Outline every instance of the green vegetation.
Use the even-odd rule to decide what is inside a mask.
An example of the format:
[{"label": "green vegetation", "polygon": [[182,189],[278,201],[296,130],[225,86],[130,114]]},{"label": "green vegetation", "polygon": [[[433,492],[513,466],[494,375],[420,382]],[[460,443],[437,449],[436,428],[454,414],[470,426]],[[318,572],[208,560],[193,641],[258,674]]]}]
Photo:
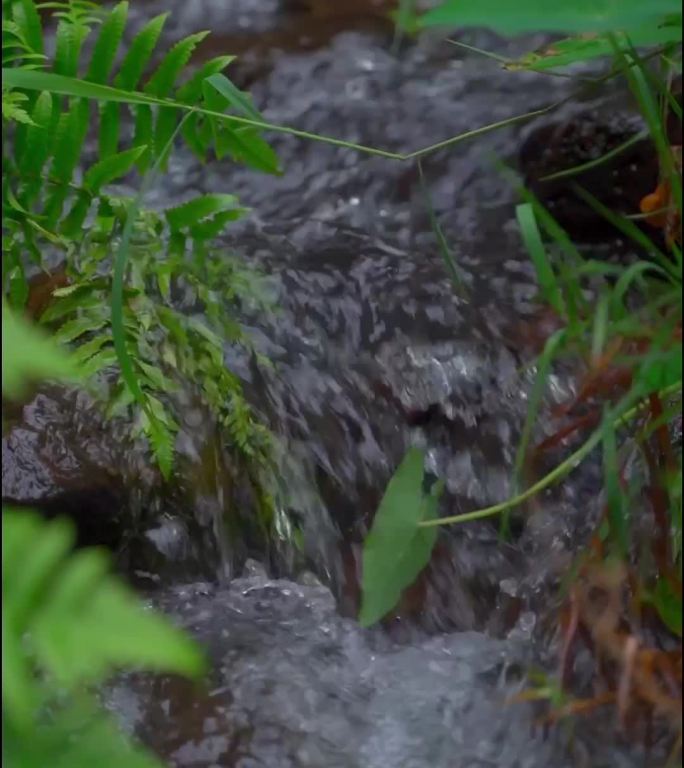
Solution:
[{"label": "green vegetation", "polygon": [[[107,553],[91,548],[74,553],[75,532],[71,522],[61,518],[48,523],[32,512],[2,508],[2,680],[3,764],[28,768],[43,768],[47,765],[69,768],[85,768],[96,764],[105,768],[155,768],[157,761],[129,742],[97,703],[91,689],[119,668],[130,667],[169,671],[196,677],[204,670],[204,660],[192,642],[157,615],[143,608],[132,593],[110,573]],[[28,383],[43,378],[78,380],[83,374],[77,361],[3,305],[2,342],[2,396],[19,397]]]},{"label": "green vegetation", "polygon": [[[175,431],[174,392],[193,381],[235,451],[244,459],[254,485],[266,496],[273,464],[269,434],[250,412],[238,380],[224,364],[225,343],[249,343],[226,307],[230,299],[259,299],[251,275],[216,249],[216,238],[246,211],[230,193],[213,192],[161,211],[145,206],[145,195],[181,141],[202,160],[228,157],[264,173],[279,173],[278,159],[261,135],[269,129],[394,160],[411,161],[498,128],[554,111],[558,103],[402,154],[269,124],[224,74],[233,57],[217,56],[185,76],[189,60],[206,32],[182,39],[151,67],[166,15],[148,21],[118,58],[127,22],[126,1],[107,11],[86,0],[37,4],[34,0],[3,0],[3,398],[20,399],[27,381],[52,378],[77,382],[101,396],[109,414],[126,416],[133,436],[144,434],[164,477],[172,474]],[[661,183],[642,213],[664,229],[664,243],[650,238],[633,218],[609,210],[585,188],[576,193],[636,244],[642,258],[624,268],[604,263],[582,253],[538,201],[523,188],[516,218],[539,281],[540,297],[563,323],[535,362],[537,375],[514,469],[516,494],[490,508],[439,519],[441,481],[425,492],[424,454],[411,448],[389,484],[365,544],[361,624],[373,625],[389,612],[429,560],[440,526],[497,516],[505,536],[509,514],[602,449],[606,513],[570,584],[560,680],[537,689],[564,711],[574,711],[565,691],[579,627],[588,631],[597,652],[624,667],[625,644],[653,607],[662,628],[682,637],[682,453],[673,447],[668,428],[681,416],[681,153],[671,147],[664,126],[668,110],[681,120],[681,107],[670,91],[671,76],[681,73],[681,8],[671,0],[552,3],[527,0],[485,0],[472,4],[453,1],[419,17],[414,2],[401,2],[396,23],[409,34],[427,26],[492,27],[506,35],[542,30],[572,35],[514,62],[497,57],[504,68],[571,76],[564,66],[608,56],[612,67],[602,79],[625,77],[641,110],[660,161]],[[9,764],[25,766],[155,765],[151,759],[128,744],[96,704],[92,689],[116,668],[138,666],[196,675],[203,665],[193,645],[139,605],[107,571],[107,557],[96,551],[73,552],[74,531],[64,520],[47,523],[30,513],[3,509],[3,665],[3,756]],[[586,367],[579,397],[562,410],[558,433],[535,448],[533,431],[553,364],[562,357]],[[672,715],[667,695],[649,690],[648,664],[656,657],[667,683],[681,681],[681,661],[647,647],[635,653],[629,670],[632,696],[659,714]],[[36,319],[54,336],[49,339],[23,320],[31,294],[30,272],[45,271],[61,259],[66,275]],[[584,434],[583,442],[540,479],[530,479],[540,460],[554,458],[566,440]],[[442,255],[456,289],[461,289],[459,274],[424,190]],[[616,599],[608,624],[597,622],[592,590]],[[636,518],[653,515],[651,550],[635,539]],[[640,452],[639,472],[628,478],[623,470],[633,448]],[[611,694],[623,713],[630,707],[612,682]],[[182,293],[192,310],[180,311],[169,299]],[[44,31],[41,10],[50,12],[54,31]],[[55,34],[55,56],[45,55],[48,34]],[[629,142],[590,164],[595,166],[629,147]],[[571,179],[587,165],[553,175]]]},{"label": "green vegetation", "polygon": [[[250,101],[221,74],[233,57],[213,58],[178,84],[194,48],[206,33],[192,35],[174,46],[146,76],[166,15],[151,20],[133,39],[114,74],[114,64],[126,24],[128,4],[122,1],[107,13],[94,3],[75,0],[38,5],[32,0],[3,0],[3,398],[22,399],[29,383],[51,378],[76,383],[101,396],[110,415],[127,415],[132,435],[145,434],[164,476],[172,472],[174,439],[173,392],[189,382],[198,382],[201,396],[236,451],[244,457],[255,484],[265,489],[272,464],[269,432],[253,418],[237,378],[224,365],[224,343],[247,343],[226,307],[232,298],[258,300],[251,275],[211,245],[224,228],[246,212],[231,194],[207,194],[160,212],[144,208],[144,192],[165,167],[178,137],[201,158],[230,156],[263,172],[278,172],[276,157],[255,128],[225,124],[191,110],[202,103],[219,114],[228,109],[260,118]],[[3,666],[3,763],[24,768],[114,766],[154,768],[156,760],[128,741],[97,702],[94,689],[119,668],[142,668],[198,676],[205,662],[192,642],[155,614],[142,608],[133,594],[109,573],[109,556],[98,550],[74,551],[74,524],[61,518],[48,523],[32,512],[2,508]],[[31,288],[28,265],[39,274],[60,258],[66,275],[36,318],[53,332],[50,340],[24,319]],[[86,88],[112,84],[131,91],[140,84],[153,103],[124,98],[95,109]],[[45,56],[47,35],[39,11],[46,9],[56,23],[54,59]],[[49,78],[67,78],[87,91],[64,98]],[[172,292],[182,291],[194,310],[183,314],[169,305]],[[137,172],[142,176],[133,199],[115,189]],[[188,108],[185,115],[158,105],[171,96]],[[122,109],[130,109],[134,132],[127,139]],[[28,91],[14,85],[11,76],[30,78]],[[84,55],[89,37],[96,32],[91,56]]]},{"label": "green vegetation", "polygon": [[[561,661],[561,688],[570,688],[571,652],[583,631],[597,656],[616,662],[619,672],[607,699],[580,703],[553,696],[557,716],[616,700],[623,718],[633,704],[668,720],[675,733],[682,733],[671,713],[681,715],[681,706],[667,694],[667,685],[681,686],[681,653],[668,655],[649,645],[637,651],[627,667],[625,644],[630,637],[644,645],[640,630],[654,607],[662,627],[682,637],[682,456],[672,443],[669,430],[681,417],[682,355],[681,148],[670,146],[664,122],[670,111],[681,121],[681,110],[668,85],[681,71],[681,7],[670,0],[648,3],[634,1],[551,4],[535,0],[514,3],[492,0],[474,4],[453,1],[408,23],[405,8],[403,22],[408,29],[422,26],[491,27],[506,35],[535,31],[550,31],[575,35],[514,62],[497,57],[504,67],[567,75],[562,66],[609,54],[612,64],[609,74],[624,76],[642,113],[660,163],[661,177],[655,203],[642,201],[643,215],[663,229],[665,244],[652,240],[631,217],[608,209],[588,191],[575,184],[576,193],[634,243],[643,258],[621,268],[586,256],[531,194],[521,187],[517,217],[521,235],[536,271],[542,301],[552,309],[564,326],[549,338],[536,364],[537,376],[515,463],[515,496],[492,507],[438,519],[423,489],[422,455],[412,448],[390,483],[365,544],[361,622],[370,625],[392,610],[400,595],[430,559],[431,546],[417,535],[444,525],[500,516],[502,535],[506,535],[509,514],[535,494],[561,480],[600,448],[603,454],[605,513],[589,550],[579,560],[562,622],[564,655]],[[561,410],[558,433],[532,449],[533,431],[553,363],[563,357],[584,366],[585,373],[578,397]],[[584,433],[583,443],[543,477],[522,490],[533,469],[568,440]],[[652,541],[634,539],[637,518],[651,517]],[[599,622],[594,603],[596,590],[611,601]],[[630,478],[624,473],[632,451],[639,451],[639,469]],[[586,168],[580,166],[553,175],[570,179]],[[658,657],[664,678],[655,680],[651,664]],[[591,164],[598,165],[628,147],[630,142]],[[655,55],[659,67],[648,64]],[[391,574],[394,589],[386,583]]]},{"label": "green vegetation", "polygon": [[[229,300],[258,298],[242,270],[211,245],[217,235],[246,212],[232,194],[206,194],[161,212],[144,208],[144,192],[166,165],[178,137],[203,161],[229,156],[262,172],[278,173],[277,158],[254,127],[228,124],[192,110],[204,106],[218,116],[225,111],[260,119],[250,100],[222,74],[234,57],[216,56],[182,80],[191,53],[207,33],[192,34],[172,47],[155,67],[150,67],[167,14],[152,19],[136,34],[117,68],[115,63],[127,22],[128,3],[121,2],[108,12],[84,0],[44,4],[56,21],[54,58],[45,56],[45,35],[35,0],[3,2],[3,295],[15,311],[23,308],[29,296],[28,263],[45,270],[47,254],[64,259],[67,285],[53,290],[53,300],[39,319],[54,329],[57,341],[75,346],[86,377],[97,380],[111,414],[127,413],[134,432],[147,435],[162,473],[168,478],[172,470],[174,436],[177,428],[170,397],[184,382],[197,381],[202,398],[238,452],[245,455],[258,483],[264,483],[270,460],[269,436],[251,413],[236,377],[224,366],[224,342],[248,343],[229,311]],[[134,177],[136,173],[146,175],[134,199],[117,192],[114,185]],[[169,307],[168,297],[181,290],[194,309],[191,315]],[[95,108],[91,94],[115,89],[121,97]],[[75,86],[67,99],[57,85],[66,81]],[[128,109],[133,126],[132,136],[128,137],[123,112]],[[185,108],[185,114],[162,106],[168,99]],[[93,162],[84,159],[97,147]],[[91,56],[84,53],[92,36]]]}]

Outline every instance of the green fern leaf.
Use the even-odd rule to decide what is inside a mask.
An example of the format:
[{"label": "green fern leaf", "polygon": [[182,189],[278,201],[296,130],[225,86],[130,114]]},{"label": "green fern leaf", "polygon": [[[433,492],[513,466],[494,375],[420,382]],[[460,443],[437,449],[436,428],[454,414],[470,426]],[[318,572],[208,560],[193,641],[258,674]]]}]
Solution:
[{"label": "green fern leaf", "polygon": [[100,189],[110,183],[125,176],[133,167],[142,154],[146,151],[147,147],[142,145],[124,151],[101,160],[89,168],[84,177],[84,186],[94,195],[99,193]]},{"label": "green fern leaf", "polygon": [[84,223],[92,205],[93,199],[90,193],[86,190],[81,190],[76,194],[76,198],[68,214],[62,220],[59,227],[59,233],[68,239],[74,239],[82,232]]},{"label": "green fern leaf", "polygon": [[41,92],[36,101],[31,116],[33,125],[27,130],[25,140],[25,147],[18,161],[18,168],[21,173],[27,176],[38,176],[48,158],[49,151],[48,136],[48,130],[52,117],[53,102],[52,97],[48,92]]},{"label": "green fern leaf", "polygon": [[135,110],[133,147],[145,146],[148,149],[138,158],[137,165],[138,169],[142,174],[149,168],[153,153],[153,117],[151,108],[145,105],[138,105]]},{"label": "green fern leaf", "polygon": [[62,19],[57,26],[55,55],[54,60],[54,71],[58,74],[71,77],[76,77],[78,73],[78,65],[81,48],[89,30],[83,27],[75,25]]},{"label": "green fern leaf", "polygon": [[162,60],[157,69],[145,85],[144,92],[162,98],[169,95],[179,75],[188,62],[195,48],[209,33],[208,30],[191,35],[176,43]]},{"label": "green fern leaf", "polygon": [[225,133],[222,142],[225,149],[236,161],[242,163],[262,172],[277,175],[282,173],[277,155],[270,145],[260,137],[256,129],[244,127],[233,130],[228,129]]},{"label": "green fern leaf", "polygon": [[121,65],[118,73],[114,80],[114,85],[118,88],[131,91],[136,89],[144,70],[150,59],[169,13],[163,13],[149,21],[134,38],[130,45]]},{"label": "green fern leaf", "polygon": [[[203,668],[203,660],[192,642],[172,629],[164,619],[143,609],[131,592],[110,575],[108,556],[102,550],[83,550],[66,557],[65,547],[74,541],[73,525],[63,519],[47,523],[37,522],[31,540],[20,549],[21,566],[9,573],[3,560],[3,604],[13,619],[7,630],[20,636],[28,631],[32,650],[40,667],[68,691],[83,683],[96,682],[119,666],[144,666],[150,669],[165,669],[196,676]],[[11,534],[18,518],[29,513],[3,510],[2,520],[3,538]],[[39,560],[35,554],[36,547],[50,555]],[[21,603],[22,610],[19,618],[10,606]],[[32,576],[27,585],[27,571]]]},{"label": "green fern leaf", "polygon": [[33,52],[43,54],[44,52],[42,23],[34,0],[20,0],[20,2],[14,4],[14,20],[21,31],[23,40],[28,44]]},{"label": "green fern leaf", "polygon": [[190,236],[196,241],[205,241],[213,239],[223,232],[228,224],[241,218],[250,211],[246,208],[237,208],[217,214],[189,227]]},{"label": "green fern leaf", "polygon": [[235,60],[234,56],[227,55],[214,58],[206,62],[177,90],[176,97],[178,101],[194,104],[197,103],[202,96],[202,82],[213,75],[221,73],[225,68]]},{"label": "green fern leaf", "polygon": [[55,180],[67,183],[71,181],[75,169],[79,161],[89,126],[90,103],[85,100],[78,100],[73,102],[69,112],[61,116],[58,124],[54,152],[54,157],[50,174]]},{"label": "green fern leaf", "polygon": [[225,98],[227,102],[245,116],[256,121],[262,121],[263,118],[259,111],[253,105],[250,97],[241,91],[223,74],[217,73],[205,79],[207,89],[213,88]]},{"label": "green fern leaf", "polygon": [[7,90],[3,90],[2,97],[2,113],[3,119],[12,122],[22,123],[27,126],[35,126],[34,121],[25,108],[24,103],[28,101],[28,97],[24,94],[19,92],[14,92]]},{"label": "green fern leaf", "polygon": [[126,24],[129,3],[124,0],[116,5],[108,14],[101,26],[99,35],[93,50],[91,61],[85,79],[94,82],[104,84],[109,77],[114,61]]},{"label": "green fern leaf", "polygon": [[107,347],[92,355],[82,366],[83,375],[85,379],[90,379],[98,373],[106,368],[118,365],[118,360],[116,352],[113,347]]},{"label": "green fern leaf", "polygon": [[73,358],[76,363],[81,366],[87,363],[87,361],[102,350],[107,344],[111,344],[112,340],[111,335],[106,332],[96,336],[87,342],[79,346],[73,353]]},{"label": "green fern leaf", "polygon": [[102,160],[116,153],[119,145],[120,125],[120,105],[114,102],[107,102],[99,105],[99,113],[100,117],[99,124],[99,135],[98,139],[99,147],[99,155]]},{"label": "green fern leaf", "polygon": [[55,334],[55,340],[63,344],[67,344],[76,340],[85,334],[101,330],[109,321],[109,313],[106,307],[102,307],[102,311],[89,313],[73,319],[64,324]]},{"label": "green fern leaf", "polygon": [[168,479],[172,473],[175,439],[173,429],[175,427],[162,403],[152,396],[148,396],[148,403],[154,415],[154,419],[149,419],[143,412],[143,428],[149,440],[152,451],[164,478]]},{"label": "green fern leaf", "polygon": [[201,162],[205,163],[207,152],[211,142],[211,133],[202,130],[202,126],[206,123],[205,119],[200,115],[196,114],[189,117],[183,124],[181,131],[181,135],[184,141]]},{"label": "green fern leaf", "polygon": [[227,210],[234,210],[238,208],[238,201],[235,196],[226,194],[206,194],[195,198],[183,204],[166,210],[165,215],[168,223],[173,231],[192,226],[209,217]]},{"label": "green fern leaf", "polygon": [[57,295],[42,314],[40,320],[41,323],[52,323],[78,311],[87,312],[101,308],[103,303],[102,295],[99,291],[95,291],[93,283],[89,283],[79,286],[73,291],[63,296]]},{"label": "green fern leaf", "polygon": [[89,121],[90,104],[85,100],[78,100],[73,102],[69,112],[61,115],[57,124],[56,136],[50,174],[50,178],[58,183],[46,202],[44,212],[47,229],[56,229],[59,220],[65,203],[70,193],[69,184],[79,161],[87,133]]},{"label": "green fern leaf", "polygon": [[[172,108],[160,108],[157,113],[156,123],[154,127],[154,146],[160,148],[165,147],[174,134],[179,121],[178,111]],[[168,155],[160,166],[160,170],[166,171],[167,167]]]}]

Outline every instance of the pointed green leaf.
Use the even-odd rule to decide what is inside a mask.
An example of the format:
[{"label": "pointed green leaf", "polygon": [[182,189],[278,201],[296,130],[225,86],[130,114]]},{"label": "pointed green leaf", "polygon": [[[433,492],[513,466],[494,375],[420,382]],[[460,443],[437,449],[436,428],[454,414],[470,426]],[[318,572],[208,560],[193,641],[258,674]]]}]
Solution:
[{"label": "pointed green leaf", "polygon": [[50,173],[51,177],[57,180],[65,182],[71,181],[75,169],[79,161],[89,126],[89,119],[90,105],[88,101],[80,100],[73,102],[69,111],[60,117],[55,144],[54,157]]},{"label": "pointed green leaf", "polygon": [[188,62],[197,44],[207,36],[209,32],[199,32],[187,37],[174,45],[164,58],[145,86],[144,91],[158,97],[165,97],[169,95],[178,77]]},{"label": "pointed green leaf", "polygon": [[235,108],[245,116],[257,121],[262,121],[263,119],[260,113],[253,105],[249,96],[238,89],[234,85],[226,76],[221,73],[217,73],[206,78],[206,84],[214,89],[224,97],[230,105]]},{"label": "pointed green leaf", "polygon": [[40,54],[44,53],[42,23],[34,0],[20,0],[20,2],[15,4],[14,11],[14,19],[21,31],[23,38],[33,51]]},{"label": "pointed green leaf", "polygon": [[365,542],[363,551],[362,602],[359,620],[363,626],[370,626],[385,616],[396,604],[403,590],[411,585],[422,569],[427,565],[437,534],[436,527],[419,528],[417,523],[435,517],[442,484],[435,484],[432,493],[426,497],[423,492],[424,464],[424,453],[416,448],[411,448],[390,481]]},{"label": "pointed green leaf", "polygon": [[86,171],[84,179],[84,184],[93,194],[97,194],[101,188],[124,176],[130,172],[139,158],[146,150],[146,145],[134,147],[101,160]]},{"label": "pointed green leaf", "polygon": [[73,380],[79,377],[80,373],[66,350],[61,350],[39,331],[33,328],[22,318],[12,312],[3,304],[2,327],[2,388],[3,396],[13,398],[21,395],[28,382],[41,378],[56,378]]},{"label": "pointed green leaf", "polygon": [[85,79],[97,83],[104,83],[108,80],[126,24],[128,8],[128,4],[125,0],[116,5],[107,15],[100,28],[99,35],[94,47],[89,68]]},{"label": "pointed green leaf", "polygon": [[221,212],[238,208],[238,201],[235,196],[226,194],[207,194],[195,198],[185,203],[165,211],[165,215],[170,227],[175,230],[194,225],[202,220]]},{"label": "pointed green leaf", "polygon": [[100,117],[99,124],[99,155],[102,160],[116,153],[119,145],[120,125],[120,109],[119,104],[112,102],[98,104]]},{"label": "pointed green leaf", "polygon": [[129,47],[117,75],[114,80],[114,85],[123,90],[133,90],[137,88],[138,84],[154,50],[169,13],[163,13],[150,20],[134,38]]},{"label": "pointed green leaf", "polygon": [[46,92],[41,92],[36,101],[31,116],[34,125],[26,130],[25,147],[18,164],[19,170],[25,174],[39,175],[48,157],[49,150],[48,137],[48,127],[52,118],[53,101],[52,96]]},{"label": "pointed green leaf", "polygon": [[204,63],[189,79],[185,84],[178,89],[176,98],[180,101],[194,104],[202,97],[202,85],[203,81],[215,74],[221,73],[236,57],[227,55],[214,58]]},{"label": "pointed green leaf", "polygon": [[449,0],[420,18],[420,26],[488,27],[505,35],[543,32],[588,33],[628,31],[661,19],[669,14],[681,14],[681,6],[673,0],[575,0],[571,3],[551,3],[546,0],[523,0],[514,4],[508,0],[480,0],[476,3],[459,0]]}]

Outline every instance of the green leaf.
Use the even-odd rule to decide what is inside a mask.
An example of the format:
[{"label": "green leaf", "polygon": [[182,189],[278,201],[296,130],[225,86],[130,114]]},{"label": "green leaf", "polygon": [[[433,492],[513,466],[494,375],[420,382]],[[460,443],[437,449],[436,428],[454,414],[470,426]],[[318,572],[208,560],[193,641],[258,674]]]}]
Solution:
[{"label": "green leaf", "polygon": [[653,597],[653,603],[660,617],[665,625],[675,634],[680,637],[682,636],[682,600],[681,591],[678,595],[666,579],[661,579],[657,582]]},{"label": "green leaf", "polygon": [[222,212],[239,209],[238,200],[235,196],[226,194],[206,194],[194,198],[186,203],[166,210],[165,216],[172,230],[177,230],[195,225],[203,220]]},{"label": "green leaf", "polygon": [[682,380],[683,371],[682,360],[682,349],[681,344],[676,344],[665,350],[655,350],[644,357],[640,364],[636,379],[644,388],[645,392],[649,393],[658,392]]},{"label": "green leaf", "polygon": [[234,56],[227,55],[214,58],[204,63],[178,90],[176,96],[179,101],[195,104],[202,95],[202,85],[203,81],[212,76],[222,72],[231,62],[235,60]]},{"label": "green leaf", "polygon": [[90,357],[82,366],[84,379],[89,379],[106,368],[114,366],[118,364],[118,360],[116,352],[112,347],[106,347]]},{"label": "green leaf", "polygon": [[138,159],[137,164],[138,169],[142,174],[147,170],[150,164],[151,156],[152,152],[156,150],[153,145],[153,117],[151,107],[144,105],[136,106],[135,113],[133,145],[137,147],[143,146],[147,147],[148,151],[143,153]]},{"label": "green leaf", "polygon": [[[139,666],[152,670],[164,670],[195,676],[204,671],[204,660],[193,642],[176,630],[162,617],[143,608],[133,593],[109,572],[109,558],[103,550],[88,549],[67,555],[64,549],[64,531],[73,537],[73,525],[63,519],[46,523],[40,520],[34,537],[22,553],[22,568],[6,576],[3,565],[3,603],[11,609],[20,601],[23,608],[21,624],[10,625],[13,631],[20,632],[23,625],[30,632],[30,646],[40,667],[67,691],[85,683],[96,683],[119,667]],[[3,538],[27,513],[14,513],[3,510],[2,521]],[[32,574],[32,584],[40,586],[26,593],[23,569]],[[50,553],[49,558],[36,559],[36,548]]]},{"label": "green leaf", "polygon": [[147,65],[154,50],[169,13],[163,13],[151,19],[133,39],[122,62],[118,73],[114,80],[114,85],[123,90],[133,90],[137,87],[144,70]]},{"label": "green leaf", "polygon": [[[613,55],[613,43],[609,33],[595,37],[573,37],[554,42],[549,48],[541,52],[530,53],[519,60],[507,64],[505,68],[511,70],[530,69],[536,71],[541,71],[568,66],[577,62],[587,61],[595,58]],[[636,47],[658,46],[670,42],[681,40],[681,25],[664,26],[659,22],[641,26],[630,30],[630,41]]]},{"label": "green leaf", "polygon": [[212,239],[218,236],[230,222],[238,220],[248,213],[250,209],[244,208],[236,208],[218,214],[191,226],[189,231],[192,238],[196,241],[204,241]]},{"label": "green leaf", "polygon": [[68,113],[62,115],[59,122],[53,160],[50,175],[59,181],[66,182],[71,181],[75,169],[80,159],[89,125],[90,104],[84,100],[78,100],[73,103]]},{"label": "green leaf", "polygon": [[120,108],[118,104],[113,102],[98,104],[100,117],[99,124],[99,155],[102,160],[116,153],[119,144],[120,124]]},{"label": "green leaf", "polygon": [[[160,148],[166,146],[168,141],[174,133],[178,124],[180,117],[177,109],[160,107],[158,110],[156,122],[154,128],[154,133],[153,146]],[[166,160],[160,169],[166,171]]]},{"label": "green leaf", "polygon": [[96,311],[89,314],[84,314],[69,321],[60,327],[55,336],[62,344],[67,344],[76,340],[85,334],[99,330],[106,325],[109,319],[106,312],[106,308],[103,308],[105,311],[100,312]]},{"label": "green leaf", "polygon": [[95,291],[92,283],[79,286],[68,286],[65,292],[58,289],[53,294],[53,300],[48,306],[40,318],[41,323],[50,323],[63,318],[70,314],[78,311],[87,312],[100,309],[102,305],[102,295]]},{"label": "green leaf", "polygon": [[148,148],[144,145],[140,145],[110,156],[98,162],[89,168],[84,177],[84,185],[94,194],[99,193],[100,189],[114,181],[123,177],[130,172],[139,158]]},{"label": "green leaf", "polygon": [[410,586],[423,568],[427,565],[437,534],[437,527],[419,528],[418,522],[436,517],[438,501],[444,486],[437,482],[427,497],[423,494],[424,454],[419,449],[411,448],[390,481],[364,544],[363,557],[362,602],[359,620],[362,626],[370,626],[385,616],[396,604],[404,588]]},{"label": "green leaf", "polygon": [[674,0],[576,0],[570,3],[552,3],[547,0],[519,0],[514,3],[509,0],[480,0],[475,3],[462,0],[449,0],[439,7],[426,13],[420,20],[421,27],[436,26],[487,27],[504,35],[515,35],[538,32],[579,33],[630,31],[646,24],[653,25],[669,14],[681,14],[681,6]]},{"label": "green leaf", "polygon": [[20,0],[14,7],[14,19],[21,31],[22,37],[34,52],[41,54],[44,52],[42,23],[34,0]]},{"label": "green leaf", "polygon": [[92,196],[85,190],[79,190],[76,195],[76,199],[70,211],[62,220],[59,227],[59,232],[66,238],[73,239],[82,234],[83,226],[92,205]]},{"label": "green leaf", "polygon": [[543,296],[558,314],[564,315],[564,306],[556,277],[546,252],[537,224],[533,206],[529,202],[516,206],[516,214],[524,242],[534,266]]},{"label": "green leaf", "polygon": [[267,173],[276,175],[281,173],[278,157],[275,152],[267,142],[260,137],[256,129],[248,127],[243,127],[233,130],[226,126],[223,140],[224,150],[230,154],[235,161],[245,164],[257,170]]},{"label": "green leaf", "polygon": [[195,48],[209,33],[204,31],[189,36],[175,44],[163,59],[159,66],[147,83],[144,89],[145,92],[160,97],[165,97],[169,95],[179,75],[188,62]]},{"label": "green leaf", "polygon": [[51,122],[53,106],[52,96],[46,92],[42,92],[38,96],[31,114],[33,125],[27,127],[24,150],[19,160],[18,165],[20,172],[26,175],[39,175],[49,155],[48,128]]},{"label": "green leaf", "polygon": [[71,77],[77,77],[80,52],[84,41],[89,31],[86,27],[74,24],[66,20],[60,20],[57,27],[54,63],[54,69],[56,74]]},{"label": "green leaf", "polygon": [[230,105],[246,116],[256,121],[263,121],[262,115],[253,105],[249,96],[238,89],[234,85],[224,74],[218,73],[206,78],[206,84],[214,89],[223,96]]},{"label": "green leaf", "polygon": [[89,68],[86,75],[86,80],[99,83],[105,83],[109,77],[114,61],[126,24],[128,8],[128,2],[123,1],[117,4],[107,15],[101,26],[97,41],[94,47]]},{"label": "green leaf", "polygon": [[15,398],[22,395],[28,382],[48,378],[52,379],[75,380],[80,378],[80,373],[66,350],[61,350],[19,316],[10,311],[3,302],[2,327],[2,391],[4,397]]}]

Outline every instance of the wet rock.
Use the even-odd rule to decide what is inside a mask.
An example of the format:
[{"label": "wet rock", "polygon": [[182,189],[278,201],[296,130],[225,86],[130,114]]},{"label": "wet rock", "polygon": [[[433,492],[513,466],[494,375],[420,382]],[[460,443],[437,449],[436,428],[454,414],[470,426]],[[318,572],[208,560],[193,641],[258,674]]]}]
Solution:
[{"label": "wet rock", "polygon": [[[366,632],[336,614],[332,596],[326,589],[287,581],[268,581],[259,576],[235,580],[228,590],[216,590],[205,585],[180,587],[161,596],[158,603],[200,640],[210,657],[213,671],[207,684],[199,688],[174,678],[131,675],[115,682],[104,698],[122,721],[171,768],[322,768],[382,768],[399,765],[414,768],[534,768],[590,766],[594,768],[628,768],[639,763],[605,738],[589,746],[590,724],[578,723],[572,747],[559,731],[546,740],[533,726],[533,713],[527,705],[506,703],[524,686],[523,670],[529,661],[529,647],[524,640],[498,641],[478,633],[460,633],[428,639],[414,632],[409,645],[395,643],[375,632]],[[610,727],[599,714],[593,721]],[[582,764],[582,754],[592,760]]]},{"label": "wet rock", "polygon": [[2,440],[2,503],[36,507],[51,515],[62,513],[73,517],[77,524],[81,543],[104,545],[116,549],[123,543],[126,525],[122,515],[126,495],[124,479],[118,469],[121,465],[121,453],[98,411],[85,395],[72,390],[51,388],[40,393],[30,402],[21,408],[21,416],[8,429]]},{"label": "wet rock", "polygon": [[657,154],[650,139],[644,138],[605,163],[570,177],[546,181],[544,177],[593,161],[613,150],[643,130],[644,125],[638,117],[624,113],[619,113],[608,116],[597,111],[584,111],[560,122],[548,122],[532,132],[521,147],[519,161],[527,185],[575,241],[592,242],[604,240],[619,233],[609,222],[577,195],[573,189],[573,184],[579,184],[613,212],[628,215],[639,213],[640,200],[655,189],[658,182],[658,167]]},{"label": "wet rock", "polygon": [[115,555],[118,566],[130,577],[156,581],[170,576],[179,577],[215,576],[220,561],[215,530],[207,537],[206,528],[183,504],[189,496],[166,488],[145,446],[131,441],[128,425],[120,420],[107,420],[98,405],[83,391],[58,387],[45,387],[26,404],[12,407],[2,440],[2,504],[34,508],[50,517],[65,515],[76,524],[79,546],[106,546]]}]

